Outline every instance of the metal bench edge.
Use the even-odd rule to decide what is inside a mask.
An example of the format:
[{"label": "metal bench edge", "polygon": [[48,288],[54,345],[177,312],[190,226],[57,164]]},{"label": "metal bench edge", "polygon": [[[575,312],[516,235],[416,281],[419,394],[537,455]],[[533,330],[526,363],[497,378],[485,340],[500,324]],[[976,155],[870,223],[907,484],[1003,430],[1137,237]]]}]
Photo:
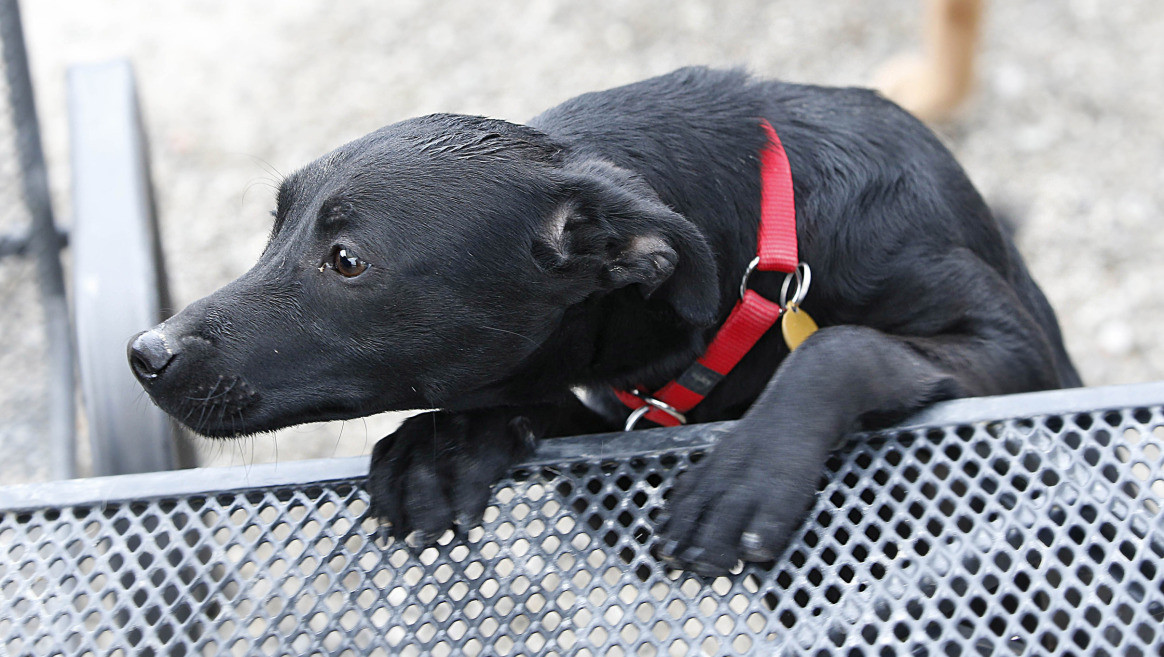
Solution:
[{"label": "metal bench edge", "polygon": [[[362,456],[225,467],[203,468],[78,479],[0,487],[0,512],[5,513],[77,506],[97,506],[134,500],[169,498],[276,487],[317,485],[359,479],[367,474],[368,456]],[[1164,381],[1157,382],[1059,390],[954,400],[933,405],[883,433],[1034,417],[1164,405]],[[680,427],[568,437],[542,441],[534,455],[514,468],[542,467],[586,460],[620,460],[642,455],[706,447],[715,443],[719,436],[731,430],[734,421]]]}]

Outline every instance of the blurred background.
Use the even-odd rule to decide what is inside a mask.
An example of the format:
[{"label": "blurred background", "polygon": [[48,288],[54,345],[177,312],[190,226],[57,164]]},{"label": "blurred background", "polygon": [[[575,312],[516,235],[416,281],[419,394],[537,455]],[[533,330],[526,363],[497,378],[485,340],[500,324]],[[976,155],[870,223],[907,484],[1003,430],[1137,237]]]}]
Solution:
[{"label": "blurred background", "polygon": [[[72,217],[65,73],[69,65],[126,57],[134,64],[149,146],[161,236],[175,309],[207,294],[250,268],[265,243],[277,179],[342,143],[402,118],[439,111],[473,113],[521,121],[578,93],[623,84],[689,64],[744,65],[759,75],[829,85],[869,85],[887,60],[922,46],[922,0],[806,2],[745,0],[558,1],[466,3],[438,0],[325,0],[157,2],[146,0],[37,0],[23,2],[24,26],[57,221],[67,227]],[[1156,288],[1164,279],[1164,74],[1164,6],[1155,0],[987,2],[973,94],[949,120],[934,126],[988,200],[1014,220],[1020,249],[1059,314],[1069,349],[1088,386],[1164,379],[1164,299]],[[36,289],[39,264],[25,257],[0,259],[0,485],[47,479],[50,469],[44,436],[49,417],[44,320]],[[200,463],[223,465],[366,453],[398,420],[390,416],[289,429],[239,441],[197,441]],[[8,164],[0,172],[0,207],[19,203],[20,186]],[[84,414],[79,419],[80,474],[89,474]],[[25,217],[0,211],[0,232],[18,228]]]}]

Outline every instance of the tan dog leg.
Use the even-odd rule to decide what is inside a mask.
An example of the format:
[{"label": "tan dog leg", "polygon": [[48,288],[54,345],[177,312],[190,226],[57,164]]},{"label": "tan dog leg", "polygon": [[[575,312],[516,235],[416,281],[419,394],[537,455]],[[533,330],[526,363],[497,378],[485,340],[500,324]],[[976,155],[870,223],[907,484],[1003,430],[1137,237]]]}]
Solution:
[{"label": "tan dog leg", "polygon": [[895,58],[883,67],[876,77],[875,86],[891,99],[923,120],[936,121],[947,118],[970,91],[974,79],[975,49],[979,34],[982,12],[982,0],[926,0],[925,15],[925,50],[922,56],[912,55]]}]

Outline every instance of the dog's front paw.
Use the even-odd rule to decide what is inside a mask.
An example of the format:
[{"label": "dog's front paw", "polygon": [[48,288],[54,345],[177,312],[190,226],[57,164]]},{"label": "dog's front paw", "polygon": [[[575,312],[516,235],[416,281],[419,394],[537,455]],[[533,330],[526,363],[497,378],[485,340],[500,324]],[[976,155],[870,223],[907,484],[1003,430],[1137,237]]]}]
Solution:
[{"label": "dog's front paw", "polygon": [[532,451],[536,436],[527,419],[490,411],[467,413],[430,412],[415,416],[404,422],[396,432],[378,442],[374,448],[367,483],[372,513],[388,524],[392,535],[415,547],[434,543],[446,530],[454,526],[465,529],[479,524],[490,497],[490,487],[514,462]]},{"label": "dog's front paw", "polygon": [[814,496],[823,460],[804,453],[789,456],[753,440],[732,436],[723,441],[706,459],[681,476],[671,495],[660,532],[659,556],[673,565],[705,575],[724,574],[736,566],[738,561],[769,561],[777,557],[797,528]]}]

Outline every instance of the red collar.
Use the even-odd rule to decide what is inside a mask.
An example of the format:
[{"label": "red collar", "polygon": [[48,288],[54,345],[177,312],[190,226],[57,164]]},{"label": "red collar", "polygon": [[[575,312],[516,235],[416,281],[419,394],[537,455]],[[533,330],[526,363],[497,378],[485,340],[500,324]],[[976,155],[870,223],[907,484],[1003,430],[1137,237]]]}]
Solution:
[{"label": "red collar", "polygon": [[633,411],[625,427],[629,431],[639,419],[644,418],[662,426],[677,426],[686,422],[684,415],[706,397],[720,380],[731,371],[751,348],[781,317],[784,307],[746,288],[752,270],[783,272],[795,276],[800,284],[793,190],[790,164],[779,138],[768,121],[761,119],[761,125],[769,141],[760,154],[761,176],[761,215],[758,239],[758,256],[749,263],[741,282],[741,297],[703,355],[676,379],[668,383],[652,394],[637,390],[630,392],[616,390],[617,397]]}]

